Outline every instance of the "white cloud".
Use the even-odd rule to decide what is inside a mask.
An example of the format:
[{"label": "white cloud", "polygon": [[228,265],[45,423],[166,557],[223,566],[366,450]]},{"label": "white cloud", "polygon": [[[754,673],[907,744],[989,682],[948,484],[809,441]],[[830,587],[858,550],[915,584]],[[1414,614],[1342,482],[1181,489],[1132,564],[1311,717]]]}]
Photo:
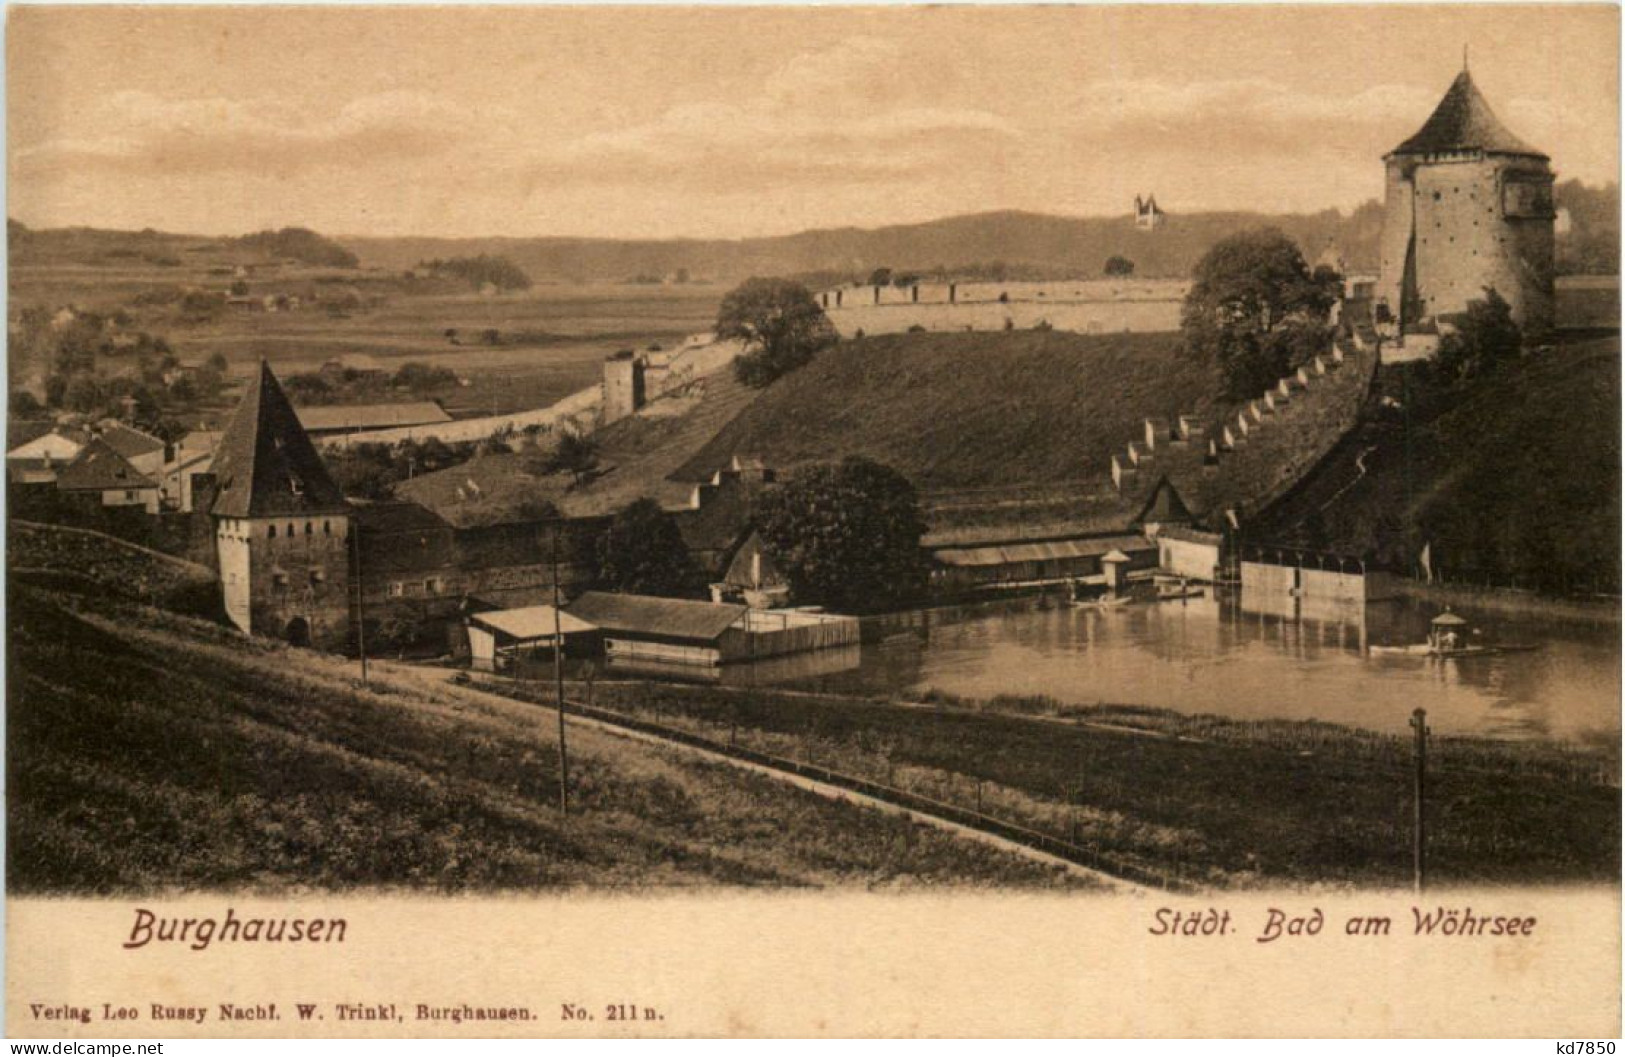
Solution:
[{"label": "white cloud", "polygon": [[275,103],[213,98],[168,99],[148,92],[124,91],[110,95],[89,123],[101,136],[57,138],[17,152],[16,161],[24,171],[49,173],[88,165],[115,171],[179,175],[191,173],[270,172],[282,174],[322,167],[358,167],[380,160],[420,157],[448,149],[465,136],[469,115],[457,107],[422,93],[397,91],[356,98],[329,114],[315,117]]},{"label": "white cloud", "polygon": [[816,180],[856,183],[906,179],[980,152],[997,151],[1023,134],[1015,124],[991,110],[913,104],[901,98],[891,71],[902,49],[893,41],[856,36],[831,47],[789,58],[763,80],[760,91],[740,100],[675,105],[643,124],[588,134],[554,149],[539,150],[529,172],[532,186],[584,180],[612,183],[650,178],[657,170],[666,186],[702,184],[737,189],[747,180],[758,181],[760,191]]}]

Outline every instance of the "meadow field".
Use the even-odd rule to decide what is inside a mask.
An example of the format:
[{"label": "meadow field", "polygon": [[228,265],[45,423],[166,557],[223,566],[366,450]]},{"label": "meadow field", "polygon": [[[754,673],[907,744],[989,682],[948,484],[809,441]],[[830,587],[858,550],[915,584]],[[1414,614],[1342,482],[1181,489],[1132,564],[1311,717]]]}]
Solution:
[{"label": "meadow field", "polygon": [[[179,290],[197,288],[223,292],[233,280],[231,269],[211,255],[202,261],[163,266],[144,260],[20,262],[11,269],[9,285],[12,315],[30,306],[126,313],[131,326],[165,338],[183,362],[198,363],[215,353],[225,355],[233,375],[243,379],[262,356],[282,375],[313,370],[336,357],[391,370],[409,361],[448,366],[468,382],[437,395],[456,417],[544,407],[599,380],[602,360],[623,348],[669,347],[712,328],[725,287],[709,284],[539,283],[527,290],[483,295],[443,281],[406,280],[400,272],[262,264],[246,278],[250,297],[293,294],[303,300],[298,310],[269,312],[231,307],[201,318],[189,317],[178,308]],[[313,303],[338,291],[355,304],[339,312]]]},{"label": "meadow field", "polygon": [[[1408,740],[1320,722],[1248,722],[1122,706],[1065,707],[1040,699],[961,700],[934,693],[925,701],[884,701],[774,690],[620,683],[592,687],[595,705],[788,760],[808,762],[1019,824],[1090,849],[1101,859],[1192,886],[1247,888],[1288,884],[1406,887],[1410,879],[1411,760]],[[1430,876],[1438,886],[1608,881],[1617,878],[1620,860],[1618,754],[1465,738],[1436,738],[1430,761]]]}]

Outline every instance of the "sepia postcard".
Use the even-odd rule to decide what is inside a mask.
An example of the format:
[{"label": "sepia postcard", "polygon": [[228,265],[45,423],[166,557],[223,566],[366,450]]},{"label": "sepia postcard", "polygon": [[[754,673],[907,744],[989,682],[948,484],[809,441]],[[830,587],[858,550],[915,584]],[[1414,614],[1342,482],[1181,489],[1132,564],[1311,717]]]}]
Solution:
[{"label": "sepia postcard", "polygon": [[1620,14],[1617,5],[325,6],[12,6],[7,10],[5,1034],[37,1039],[237,1037],[1289,1036],[1617,1038],[1621,1030]]}]

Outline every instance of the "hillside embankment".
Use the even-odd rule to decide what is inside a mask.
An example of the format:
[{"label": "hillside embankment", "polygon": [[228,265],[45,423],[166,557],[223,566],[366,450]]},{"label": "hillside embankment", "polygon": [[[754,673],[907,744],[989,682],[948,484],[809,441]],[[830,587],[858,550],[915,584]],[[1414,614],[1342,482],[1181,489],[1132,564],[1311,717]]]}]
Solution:
[{"label": "hillside embankment", "polygon": [[214,624],[108,599],[14,586],[8,623],[8,886],[15,893],[126,894],[178,889],[252,891],[391,889],[486,891],[564,887],[1085,885],[1090,882],[1066,871],[850,803],[827,800],[768,778],[573,725],[569,733],[571,812],[559,815],[557,746],[552,723],[538,723],[534,708],[444,686],[359,681],[354,663],[234,634]]},{"label": "hillside embankment", "polygon": [[1214,410],[1212,379],[1202,367],[1180,356],[1178,334],[1087,335],[1054,331],[898,334],[841,342],[766,390],[672,475],[679,480],[706,480],[735,454],[757,455],[777,469],[860,454],[897,468],[922,490],[955,489],[1108,479],[1111,454],[1143,431],[1143,418],[1190,413],[1205,421]]},{"label": "hillside embankment", "polygon": [[1363,555],[1370,561],[1412,575],[1421,574],[1424,548],[1434,579],[1449,587],[1483,589],[1506,602],[1523,592],[1561,598],[1589,598],[1616,605],[1620,587],[1620,342],[1616,337],[1565,343],[1545,352],[1534,352],[1471,381],[1445,387],[1429,379],[1425,363],[1383,368],[1361,421],[1315,475],[1269,510],[1252,529],[1256,538],[1278,540],[1312,549]]}]

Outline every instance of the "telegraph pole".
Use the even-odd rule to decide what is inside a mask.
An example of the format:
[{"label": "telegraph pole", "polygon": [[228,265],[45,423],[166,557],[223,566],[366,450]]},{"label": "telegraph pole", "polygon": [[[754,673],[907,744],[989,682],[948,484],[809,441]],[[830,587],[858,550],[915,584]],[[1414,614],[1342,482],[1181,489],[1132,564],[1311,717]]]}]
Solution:
[{"label": "telegraph pole", "polygon": [[1425,885],[1425,814],[1426,758],[1427,738],[1430,732],[1426,722],[1426,709],[1416,708],[1410,723],[1415,732],[1414,761],[1415,765],[1413,819],[1413,882],[1415,891],[1420,895]]},{"label": "telegraph pole", "polygon": [[358,520],[351,518],[350,529],[355,556],[357,611],[357,640],[363,684],[368,686],[368,665],[365,640],[364,587],[362,564],[362,553],[360,539],[360,526]]},{"label": "telegraph pole", "polygon": [[554,520],[553,525],[551,553],[551,571],[555,637],[553,645],[557,717],[558,726],[559,804],[561,815],[568,815],[568,768],[566,743],[564,687],[562,661],[563,640],[561,626],[559,576],[559,545],[560,521]]}]

